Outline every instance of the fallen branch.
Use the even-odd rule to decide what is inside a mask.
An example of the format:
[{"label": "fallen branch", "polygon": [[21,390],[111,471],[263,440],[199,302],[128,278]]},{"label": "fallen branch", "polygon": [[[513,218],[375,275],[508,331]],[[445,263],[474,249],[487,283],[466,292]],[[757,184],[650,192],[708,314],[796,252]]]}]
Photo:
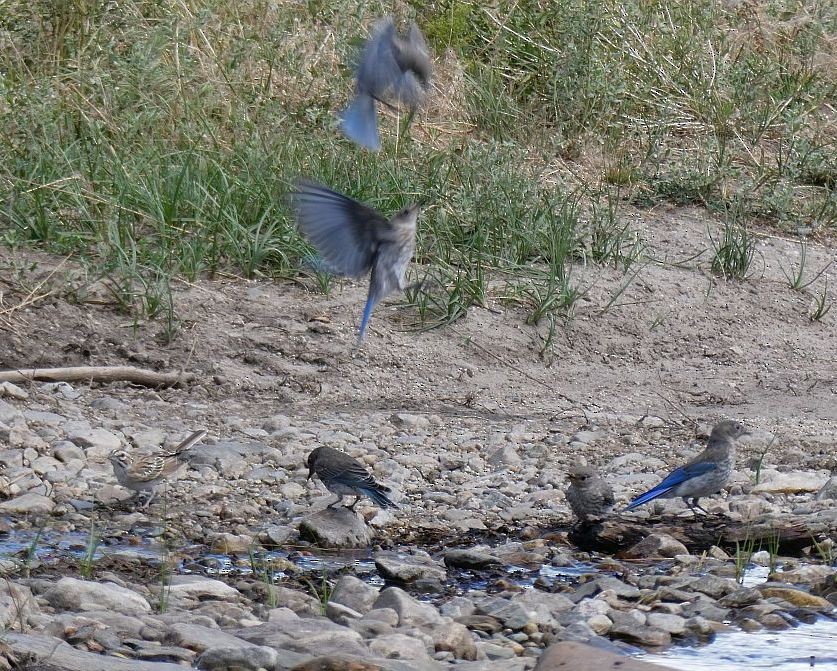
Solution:
[{"label": "fallen branch", "polygon": [[196,376],[192,373],[163,373],[127,366],[103,366],[85,367],[76,367],[32,369],[23,369],[4,371],[0,371],[0,382],[6,381],[13,382],[40,381],[67,382],[81,381],[90,382],[107,382],[124,381],[143,386],[152,387],[169,387],[194,380]]},{"label": "fallen branch", "polygon": [[837,520],[815,513],[808,515],[781,514],[764,515],[752,521],[737,521],[721,516],[686,518],[682,517],[641,521],[616,516],[599,521],[573,527],[569,535],[570,541],[583,550],[617,554],[626,550],[652,533],[659,533],[671,536],[683,543],[693,553],[700,553],[714,544],[733,551],[737,542],[752,541],[760,546],[772,540],[778,543],[782,554],[797,555],[805,548],[813,545],[813,539],[822,535],[829,537],[837,533]]}]

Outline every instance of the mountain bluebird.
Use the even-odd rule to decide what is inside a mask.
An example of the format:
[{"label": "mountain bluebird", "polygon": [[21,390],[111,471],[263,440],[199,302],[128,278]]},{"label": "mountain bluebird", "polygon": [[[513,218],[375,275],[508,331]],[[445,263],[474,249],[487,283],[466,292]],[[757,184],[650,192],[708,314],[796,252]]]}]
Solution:
[{"label": "mountain bluebird", "polygon": [[409,122],[428,90],[431,73],[431,61],[429,51],[423,35],[415,23],[411,24],[405,36],[398,35],[392,17],[386,17],[378,22],[364,48],[356,75],[356,95],[353,101],[341,114],[342,128],[345,134],[356,143],[376,151],[380,149],[376,107],[376,101],[388,105],[387,100],[394,100],[410,107]]},{"label": "mountain bluebird", "polygon": [[361,498],[365,496],[382,508],[393,507],[399,507],[385,496],[385,492],[391,492],[390,488],[375,481],[373,477],[360,462],[344,452],[328,447],[318,447],[311,452],[307,459],[307,465],[309,469],[308,480],[315,474],[319,477],[328,490],[337,495],[338,499],[330,504],[327,508],[332,508],[342,501],[343,496],[348,495],[356,496],[356,500],[349,508],[353,511]]},{"label": "mountain bluebird", "polygon": [[719,492],[729,479],[735,463],[736,440],[750,433],[741,423],[730,420],[723,420],[712,429],[706,449],[685,465],[672,471],[659,485],[632,500],[626,509],[631,510],[657,498],[669,498],[682,497],[685,503],[695,512],[695,508],[708,512],[699,505],[699,498]]},{"label": "mountain bluebird", "polygon": [[291,199],[299,228],[324,258],[330,270],[336,274],[359,279],[371,271],[370,285],[359,331],[358,344],[363,341],[368,323],[375,307],[382,299],[397,290],[403,291],[406,270],[415,250],[415,238],[419,204],[411,205],[401,210],[389,220],[373,209],[313,181],[299,180]]},{"label": "mountain bluebird", "polygon": [[565,493],[574,516],[581,522],[586,522],[588,518],[602,517],[611,511],[615,501],[612,488],[608,483],[601,479],[595,469],[588,466],[575,466],[567,473],[570,484]]}]

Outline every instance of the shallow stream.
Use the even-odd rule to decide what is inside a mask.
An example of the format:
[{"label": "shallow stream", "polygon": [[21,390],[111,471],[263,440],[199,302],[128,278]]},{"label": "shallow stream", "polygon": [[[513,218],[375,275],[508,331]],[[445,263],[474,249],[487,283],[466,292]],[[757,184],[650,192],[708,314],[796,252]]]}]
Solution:
[{"label": "shallow stream", "polygon": [[[837,671],[837,620],[821,618],[815,622],[784,631],[748,633],[738,630],[718,635],[711,643],[698,646],[676,645],[661,653],[638,653],[639,659],[686,671],[738,671],[756,669],[776,671]],[[385,582],[376,569],[371,551],[344,551],[338,554],[291,551],[260,551],[247,558],[207,552],[205,547],[195,546],[186,549],[192,559],[181,559],[175,571],[184,574],[196,573],[219,578],[253,575],[254,569],[276,581],[308,579],[309,584],[318,585],[322,579],[348,572],[373,585],[384,586]],[[24,531],[13,531],[0,540],[0,558],[14,558],[18,562],[39,563],[49,566],[58,566],[63,558],[79,562],[89,555],[89,534]],[[506,566],[501,570],[508,581],[525,588],[532,588],[536,581],[573,583],[600,570],[594,562],[578,562],[570,566],[543,565],[538,568]],[[104,558],[142,559],[149,563],[160,562],[163,553],[162,545],[154,540],[144,540],[138,544],[113,542],[109,539],[96,545],[92,565]],[[483,572],[452,571],[444,594],[413,594],[417,598],[431,600],[487,588],[490,581]],[[743,586],[752,586],[766,581],[768,569],[753,565],[744,577]],[[269,574],[262,567],[271,567]]]}]

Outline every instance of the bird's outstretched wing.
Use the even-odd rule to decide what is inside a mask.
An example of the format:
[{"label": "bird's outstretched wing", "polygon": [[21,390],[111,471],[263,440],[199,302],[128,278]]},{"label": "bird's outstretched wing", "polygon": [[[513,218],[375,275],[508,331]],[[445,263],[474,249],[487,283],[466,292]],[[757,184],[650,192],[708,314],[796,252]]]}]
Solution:
[{"label": "bird's outstretched wing", "polygon": [[678,485],[682,483],[709,472],[717,468],[715,464],[707,462],[701,462],[687,465],[676,469],[671,473],[657,486],[632,500],[625,510],[631,510],[641,505],[659,497],[665,494]]},{"label": "bird's outstretched wing", "polygon": [[290,197],[298,227],[337,273],[351,277],[361,277],[370,271],[382,234],[389,230],[388,220],[374,209],[313,181],[300,179]]}]

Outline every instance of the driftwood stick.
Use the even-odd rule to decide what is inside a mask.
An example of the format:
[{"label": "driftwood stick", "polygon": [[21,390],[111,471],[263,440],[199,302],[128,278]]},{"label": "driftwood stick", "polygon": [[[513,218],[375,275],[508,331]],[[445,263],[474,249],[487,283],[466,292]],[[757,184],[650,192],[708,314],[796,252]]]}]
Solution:
[{"label": "driftwood stick", "polygon": [[13,382],[39,381],[70,382],[75,381],[98,382],[105,382],[124,381],[148,387],[169,387],[194,380],[196,376],[192,373],[164,373],[127,366],[100,366],[88,367],[75,367],[32,369],[24,369],[0,371],[0,382],[6,381]]},{"label": "driftwood stick", "polygon": [[816,538],[834,536],[837,532],[837,521],[833,517],[813,515],[805,516],[785,514],[781,515],[766,515],[751,521],[737,521],[717,516],[708,517],[659,519],[640,522],[615,516],[601,521],[575,526],[568,536],[573,543],[583,550],[620,554],[651,533],[660,533],[672,536],[681,542],[693,553],[700,553],[714,544],[734,551],[737,543],[752,541],[757,549],[767,546],[770,542],[778,543],[780,554],[792,555],[813,544]]}]

